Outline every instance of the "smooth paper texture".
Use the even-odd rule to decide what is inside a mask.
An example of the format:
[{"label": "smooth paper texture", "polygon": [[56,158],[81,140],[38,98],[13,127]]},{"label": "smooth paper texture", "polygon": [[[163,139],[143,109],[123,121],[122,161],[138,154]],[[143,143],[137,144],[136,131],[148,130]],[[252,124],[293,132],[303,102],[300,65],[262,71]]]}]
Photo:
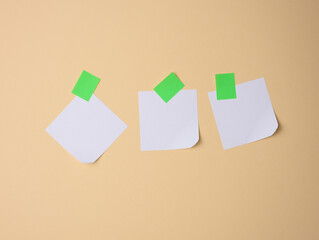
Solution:
[{"label": "smooth paper texture", "polygon": [[215,76],[216,88],[217,96],[217,100],[235,99],[236,97],[235,78],[234,73],[227,73],[223,74],[216,74]]},{"label": "smooth paper texture", "polygon": [[166,103],[172,99],[184,86],[184,85],[178,77],[173,73],[171,73],[160,83],[153,89]]},{"label": "smooth paper texture", "polygon": [[263,77],[262,78],[236,85],[237,99],[234,99],[222,101],[217,100],[215,91],[208,93],[210,101],[213,111],[220,136],[224,149],[227,149],[259,140],[270,136],[274,134],[278,127],[278,123],[272,106],[265,82]]},{"label": "smooth paper texture", "polygon": [[72,93],[81,98],[87,101],[89,101],[95,90],[97,86],[101,79],[85,71],[83,71],[80,77],[77,82],[72,91]]},{"label": "smooth paper texture", "polygon": [[89,102],[86,101],[76,96],[72,101],[52,123],[46,130],[55,140],[78,160],[83,163],[92,163],[96,161],[120,135],[128,126],[122,121],[93,94]]},{"label": "smooth paper texture", "polygon": [[197,90],[182,90],[166,104],[154,91],[144,91],[138,93],[139,99],[140,134],[141,146],[141,151],[178,149],[191,148],[199,141],[198,121],[197,98]]}]

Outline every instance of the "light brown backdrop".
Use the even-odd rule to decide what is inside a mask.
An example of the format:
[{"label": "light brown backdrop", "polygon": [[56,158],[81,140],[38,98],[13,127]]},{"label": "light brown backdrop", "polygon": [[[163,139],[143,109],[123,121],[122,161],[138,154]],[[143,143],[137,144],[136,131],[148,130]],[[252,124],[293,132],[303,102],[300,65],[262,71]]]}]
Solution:
[{"label": "light brown backdrop", "polygon": [[[243,1],[181,0],[141,1],[33,1],[2,1],[0,9],[1,44],[0,127],[0,192],[0,239],[49,240],[54,239],[137,240],[210,239],[227,240],[314,240],[319,239],[319,212],[318,89],[319,37],[318,33],[319,7],[318,1],[302,0]],[[127,129],[95,164],[88,165],[79,163],[46,133],[45,129],[73,98],[71,91],[83,68],[102,79],[95,94],[128,125]],[[200,141],[194,148],[174,151],[140,152],[137,91],[151,89],[171,71],[175,72],[186,85],[185,89],[198,89]],[[207,94],[215,88],[213,74],[235,71],[237,84],[264,76],[281,127],[273,137],[229,150],[223,150]]]}]

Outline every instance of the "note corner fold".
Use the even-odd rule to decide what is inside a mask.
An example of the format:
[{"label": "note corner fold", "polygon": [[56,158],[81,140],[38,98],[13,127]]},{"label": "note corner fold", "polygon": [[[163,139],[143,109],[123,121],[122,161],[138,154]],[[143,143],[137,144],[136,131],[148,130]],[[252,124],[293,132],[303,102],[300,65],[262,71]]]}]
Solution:
[{"label": "note corner fold", "polygon": [[200,138],[198,130],[195,137],[194,135],[194,137],[190,143],[188,144],[190,145],[185,146],[184,149],[189,149],[195,147],[198,143]]},{"label": "note corner fold", "polygon": [[267,138],[273,136],[277,131],[279,127],[278,121],[275,115],[275,124],[274,124],[272,129],[270,130],[269,134],[266,134],[268,135],[263,138]]}]

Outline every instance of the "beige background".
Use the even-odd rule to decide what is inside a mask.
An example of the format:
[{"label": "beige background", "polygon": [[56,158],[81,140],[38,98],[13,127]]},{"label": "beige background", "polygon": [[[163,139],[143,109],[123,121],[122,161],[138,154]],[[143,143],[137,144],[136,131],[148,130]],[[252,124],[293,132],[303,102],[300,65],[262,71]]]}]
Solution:
[{"label": "beige background", "polygon": [[[314,0],[230,1],[164,0],[156,1],[2,1],[0,9],[1,44],[0,129],[1,164],[0,171],[0,239],[49,240],[53,239],[164,240],[178,239],[225,240],[317,240],[319,236],[318,88],[319,38],[318,30],[319,2]],[[71,91],[83,68],[103,79],[94,93],[128,125],[127,129],[95,164],[88,165],[79,163],[46,133],[45,129],[73,98]],[[187,89],[198,89],[200,141],[193,149],[172,151],[140,152],[137,90],[150,90],[173,70],[185,84]],[[273,137],[229,150],[223,150],[207,94],[215,89],[213,73],[235,72],[237,84],[264,76],[281,127]]]}]

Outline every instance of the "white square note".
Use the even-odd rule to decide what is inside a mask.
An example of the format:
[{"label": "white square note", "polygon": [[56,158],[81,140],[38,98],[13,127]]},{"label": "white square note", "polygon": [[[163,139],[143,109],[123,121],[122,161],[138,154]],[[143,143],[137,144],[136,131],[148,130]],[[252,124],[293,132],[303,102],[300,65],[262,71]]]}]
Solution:
[{"label": "white square note", "polygon": [[83,163],[92,163],[96,161],[119,136],[128,126],[122,121],[93,94],[89,102],[88,102],[76,96],[72,101],[52,123],[46,130],[55,140],[78,160]]},{"label": "white square note", "polygon": [[199,141],[198,121],[197,98],[197,90],[180,90],[167,104],[162,100],[160,96],[153,91],[138,92],[139,100],[140,133],[141,147],[141,151],[178,149],[191,148]]},{"label": "white square note", "polygon": [[230,148],[256,141],[270,136],[274,134],[278,127],[278,123],[272,106],[265,82],[263,78],[236,85],[236,89],[237,99],[217,100],[215,91],[208,93],[211,104],[220,136],[224,149]]}]

